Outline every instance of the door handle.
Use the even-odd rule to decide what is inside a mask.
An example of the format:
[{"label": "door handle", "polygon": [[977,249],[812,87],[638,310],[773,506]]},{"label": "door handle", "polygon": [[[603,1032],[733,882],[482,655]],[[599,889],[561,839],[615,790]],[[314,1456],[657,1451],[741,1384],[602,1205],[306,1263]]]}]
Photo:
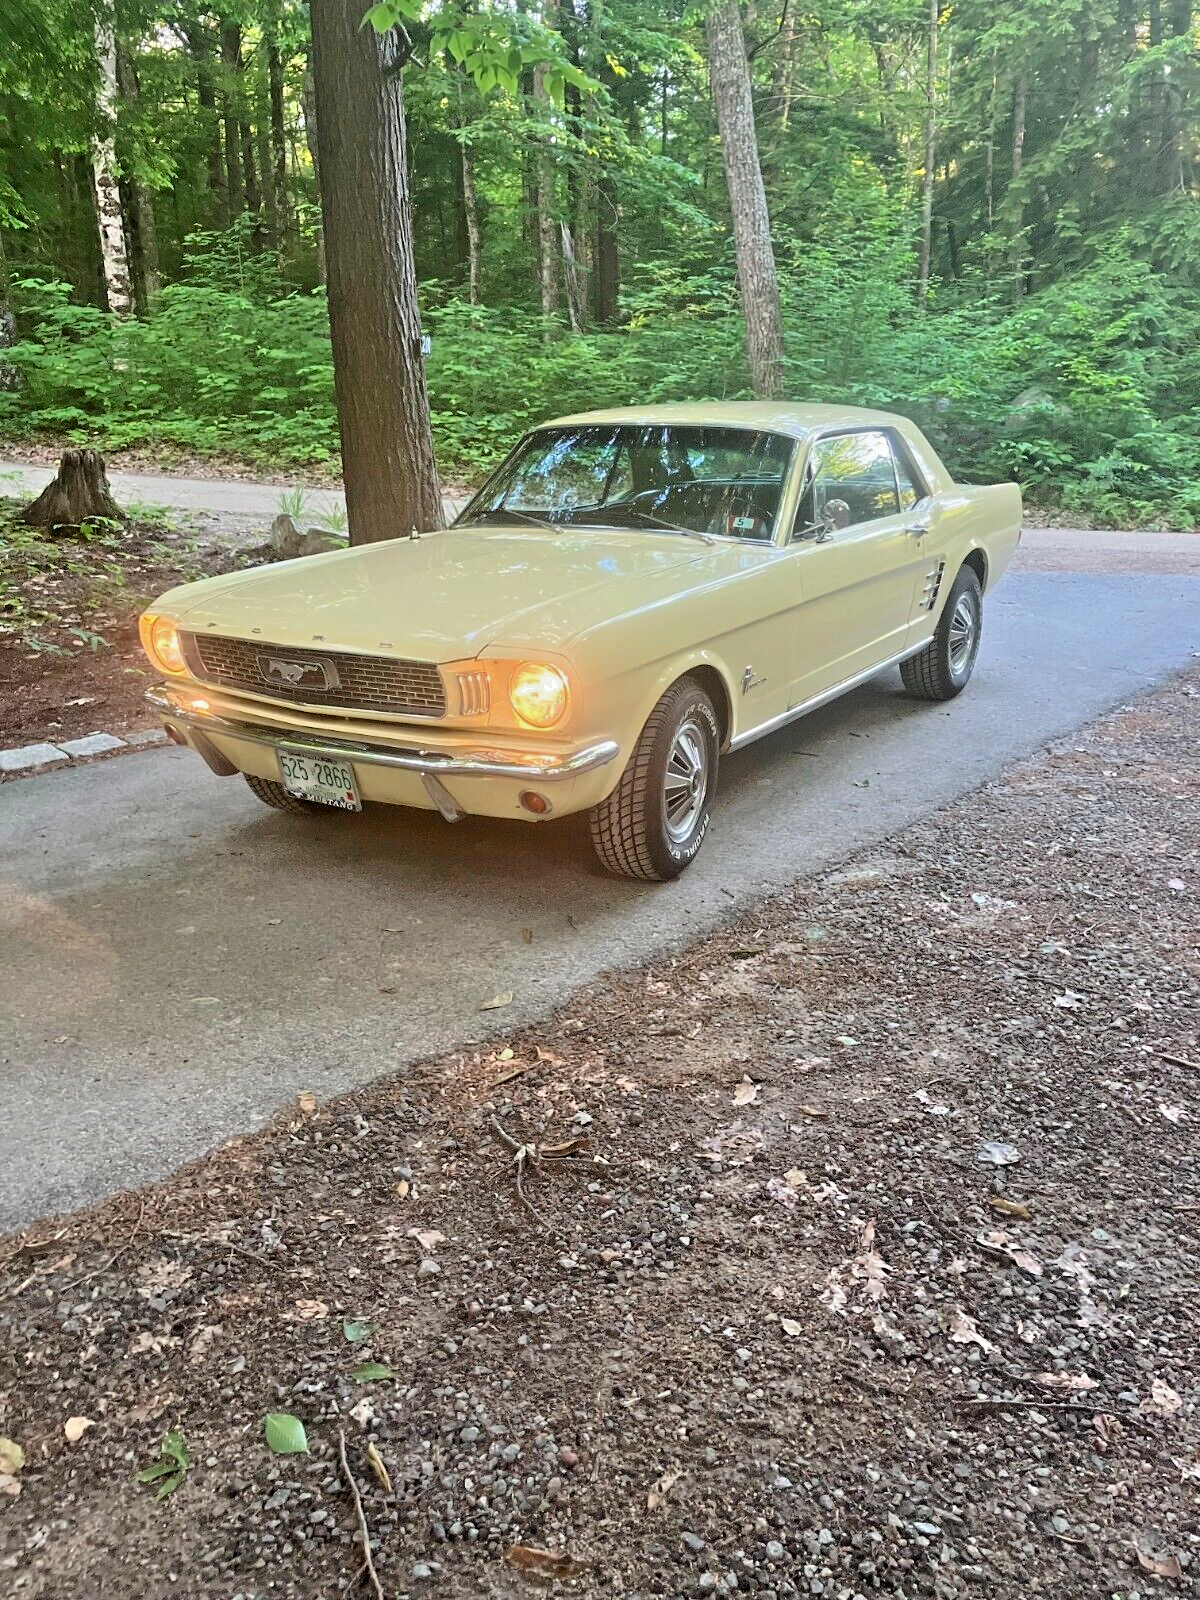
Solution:
[{"label": "door handle", "polygon": [[920,537],[929,531],[929,525],[924,523],[911,523],[905,527],[904,532],[915,537]]}]

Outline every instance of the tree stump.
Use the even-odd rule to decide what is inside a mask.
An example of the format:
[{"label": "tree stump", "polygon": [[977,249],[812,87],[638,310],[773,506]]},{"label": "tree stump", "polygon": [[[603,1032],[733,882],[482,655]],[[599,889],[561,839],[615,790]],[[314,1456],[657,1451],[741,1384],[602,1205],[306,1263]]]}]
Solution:
[{"label": "tree stump", "polygon": [[63,453],[57,475],[21,515],[21,520],[29,525],[46,529],[50,534],[76,529],[86,521],[102,518],[120,522],[125,519],[112,497],[103,457],[92,449],[68,449]]}]

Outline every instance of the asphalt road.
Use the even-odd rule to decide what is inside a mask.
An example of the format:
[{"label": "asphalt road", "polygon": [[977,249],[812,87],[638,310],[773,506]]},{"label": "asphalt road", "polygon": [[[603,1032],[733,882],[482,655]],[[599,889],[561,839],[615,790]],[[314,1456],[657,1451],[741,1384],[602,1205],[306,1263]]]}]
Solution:
[{"label": "asphalt road", "polygon": [[[995,775],[1007,762],[1150,686],[1200,650],[1200,576],[1190,552],[1173,573],[1022,570],[1007,577],[987,604],[984,645],[970,691],[947,707],[906,700],[894,671],[726,762],[714,825],[700,859],[677,885],[652,887],[600,877],[579,819],[538,827],[468,820],[454,827],[422,812],[295,819],[263,809],[238,779],[217,780],[188,752],[164,748],[0,786],[0,1044],[0,1227],[154,1178],[230,1136],[256,1127],[304,1089],[326,1097],[445,1048],[476,1040],[547,1012],[595,973],[665,953],[737,906],[887,835]],[[1050,538],[1025,557],[1038,568],[1054,564]],[[515,1000],[503,1011],[480,1011],[490,997],[511,989]],[[1113,561],[1129,567],[1128,540]]]}]

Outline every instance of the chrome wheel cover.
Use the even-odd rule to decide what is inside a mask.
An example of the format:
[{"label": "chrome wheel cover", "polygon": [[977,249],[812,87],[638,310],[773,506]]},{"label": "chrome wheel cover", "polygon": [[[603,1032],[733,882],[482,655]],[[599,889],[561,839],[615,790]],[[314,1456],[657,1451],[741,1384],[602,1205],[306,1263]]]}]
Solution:
[{"label": "chrome wheel cover", "polygon": [[673,843],[682,844],[690,837],[702,812],[708,792],[710,763],[709,748],[704,728],[696,717],[687,717],[676,730],[667,761],[663,787],[663,812],[666,831]]},{"label": "chrome wheel cover", "polygon": [[970,594],[965,592],[959,596],[950,621],[948,640],[949,662],[951,672],[957,680],[969,669],[976,646],[978,635],[978,612]]}]

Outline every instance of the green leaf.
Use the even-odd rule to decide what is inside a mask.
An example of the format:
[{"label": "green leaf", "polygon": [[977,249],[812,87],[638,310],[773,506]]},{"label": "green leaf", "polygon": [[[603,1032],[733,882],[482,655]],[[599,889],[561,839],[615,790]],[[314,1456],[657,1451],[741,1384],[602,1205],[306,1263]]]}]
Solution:
[{"label": "green leaf", "polygon": [[392,27],[396,20],[396,13],[392,5],[385,3],[381,2],[372,6],[365,14],[362,25],[369,25],[379,34],[387,33]]},{"label": "green leaf", "polygon": [[518,89],[518,78],[514,73],[503,67],[496,67],[495,73],[498,84],[510,94],[515,94]]},{"label": "green leaf", "polygon": [[137,1472],[135,1480],[139,1483],[148,1484],[163,1478],[177,1474],[179,1469],[174,1461],[163,1457]]},{"label": "green leaf", "polygon": [[465,60],[471,48],[471,37],[465,32],[460,30],[449,34],[447,46],[450,54],[456,62],[461,63]]},{"label": "green leaf", "polygon": [[169,1430],[164,1436],[161,1447],[163,1453],[175,1461],[181,1470],[186,1470],[191,1464],[191,1458],[182,1434],[179,1430]]},{"label": "green leaf", "polygon": [[379,1381],[390,1379],[393,1375],[390,1366],[381,1362],[364,1362],[354,1368],[350,1376],[359,1383]]},{"label": "green leaf", "polygon": [[376,1331],[376,1325],[368,1321],[353,1319],[345,1319],[342,1325],[343,1335],[348,1343],[359,1343]]},{"label": "green leaf", "polygon": [[264,1418],[264,1431],[268,1448],[275,1454],[308,1453],[309,1447],[304,1426],[300,1419],[290,1413],[269,1413]]},{"label": "green leaf", "polygon": [[160,1501],[179,1487],[191,1463],[191,1459],[182,1432],[172,1429],[164,1435],[159,1448],[159,1458],[135,1474],[135,1481],[142,1485],[159,1484],[155,1499]]},{"label": "green leaf", "polygon": [[497,83],[497,73],[495,67],[487,66],[475,76],[478,87],[482,93],[488,93]]}]

